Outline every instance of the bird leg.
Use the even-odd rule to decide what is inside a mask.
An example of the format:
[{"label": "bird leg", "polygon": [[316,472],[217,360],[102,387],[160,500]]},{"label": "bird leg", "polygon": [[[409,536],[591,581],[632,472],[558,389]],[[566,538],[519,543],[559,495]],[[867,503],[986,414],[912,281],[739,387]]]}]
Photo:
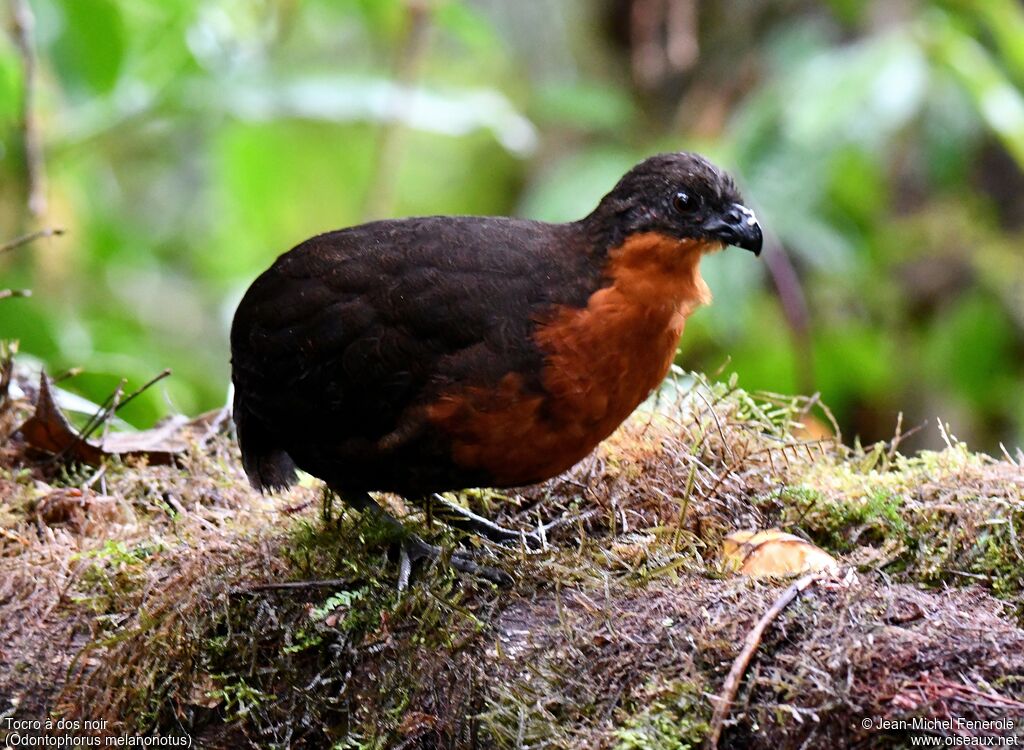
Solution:
[{"label": "bird leg", "polygon": [[537,534],[505,528],[469,510],[449,501],[439,494],[435,493],[427,497],[411,501],[425,511],[429,517],[436,517],[451,527],[481,536],[493,542],[508,546],[524,542],[528,548],[536,550],[543,549],[544,543]]},{"label": "bird leg", "polygon": [[[400,540],[401,547],[400,556],[399,589],[402,590],[407,587],[412,564],[422,559],[437,560],[443,559],[441,548],[428,543],[412,532],[397,519],[385,510],[366,492],[353,493],[336,491],[345,503],[361,513],[367,513],[394,531]],[[479,577],[501,586],[506,586],[512,584],[512,578],[501,570],[477,563],[465,552],[456,551],[451,554],[448,564],[457,571]]]}]

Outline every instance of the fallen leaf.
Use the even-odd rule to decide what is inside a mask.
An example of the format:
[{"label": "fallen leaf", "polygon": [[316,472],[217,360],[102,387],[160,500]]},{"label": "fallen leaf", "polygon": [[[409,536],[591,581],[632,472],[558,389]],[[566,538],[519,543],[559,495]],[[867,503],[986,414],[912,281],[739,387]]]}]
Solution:
[{"label": "fallen leaf", "polygon": [[203,443],[214,435],[226,418],[226,410],[220,409],[205,413],[192,420],[179,416],[174,416],[152,429],[135,432],[119,432],[110,434],[101,440],[83,438],[71,424],[56,403],[49,378],[44,373],[40,378],[39,391],[35,412],[19,429],[25,439],[33,448],[95,466],[99,465],[105,457],[146,458],[150,464],[165,465],[173,463],[177,456],[185,452],[194,438]]},{"label": "fallen leaf", "polygon": [[736,531],[724,538],[722,553],[723,567],[727,570],[754,577],[769,576],[783,576],[838,568],[838,562],[822,549],[800,538],[775,529],[760,531]]},{"label": "fallen leaf", "polygon": [[123,510],[123,506],[114,497],[102,495],[87,489],[67,487],[50,490],[37,501],[35,511],[39,520],[49,526],[65,525],[75,532],[79,533],[86,532],[91,522],[127,522],[131,520]]},{"label": "fallen leaf", "polygon": [[6,538],[19,543],[24,546],[28,546],[31,544],[29,540],[24,537],[6,529],[0,527],[0,535]]},{"label": "fallen leaf", "polygon": [[217,689],[217,684],[213,677],[209,674],[204,673],[194,680],[190,688],[187,699],[185,701],[188,705],[198,706],[210,709],[214,708],[222,703],[221,693]]},{"label": "fallen leaf", "polygon": [[406,737],[418,737],[435,728],[439,724],[439,720],[436,716],[423,712],[415,711],[411,711],[405,714],[399,727],[399,732]]},{"label": "fallen leaf", "polygon": [[[179,415],[170,418],[152,429],[136,432],[120,432],[108,434],[100,443],[99,447],[106,455],[135,455],[144,454],[150,458],[150,463],[170,463],[173,455],[183,453],[188,447],[185,428],[189,425],[189,420]],[[153,456],[158,456],[156,461]]]}]

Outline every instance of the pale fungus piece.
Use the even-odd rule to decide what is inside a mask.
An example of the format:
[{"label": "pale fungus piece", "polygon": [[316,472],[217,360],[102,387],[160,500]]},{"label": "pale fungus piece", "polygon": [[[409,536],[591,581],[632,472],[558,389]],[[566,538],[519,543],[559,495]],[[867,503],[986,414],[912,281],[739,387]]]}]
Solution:
[{"label": "pale fungus piece", "polygon": [[724,570],[754,577],[773,576],[783,576],[838,569],[838,563],[833,557],[820,548],[796,536],[774,529],[759,531],[741,530],[727,535],[723,541],[722,556]]}]

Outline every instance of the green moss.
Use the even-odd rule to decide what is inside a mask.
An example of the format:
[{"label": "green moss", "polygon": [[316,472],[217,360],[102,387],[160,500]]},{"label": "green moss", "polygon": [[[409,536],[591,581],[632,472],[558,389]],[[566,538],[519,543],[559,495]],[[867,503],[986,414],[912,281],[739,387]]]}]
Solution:
[{"label": "green moss", "polygon": [[[744,633],[776,596],[764,583],[750,583],[716,572],[720,538],[736,528],[780,526],[801,533],[847,562],[892,574],[884,579],[861,575],[874,592],[896,581],[981,585],[1019,603],[1024,569],[1017,529],[1024,531],[1016,466],[972,454],[959,446],[907,459],[880,445],[859,449],[796,441],[788,431],[806,402],[742,393],[733,384],[711,386],[675,420],[648,416],[604,445],[574,473],[537,487],[502,493],[484,490],[463,493],[456,500],[509,527],[526,528],[551,521],[551,550],[536,554],[496,551],[497,563],[515,571],[516,586],[500,591],[439,564],[417,566],[410,589],[398,594],[395,531],[348,510],[328,491],[304,517],[279,512],[282,507],[316,503],[316,492],[303,487],[278,502],[250,494],[228,440],[189,455],[185,468],[111,464],[105,475],[109,496],[127,507],[138,523],[98,525],[79,535],[71,586],[59,583],[96,636],[80,662],[99,666],[69,692],[82,711],[106,710],[140,733],[185,727],[197,738],[207,731],[246,738],[264,747],[291,744],[344,748],[459,746],[471,735],[500,748],[601,746],[625,750],[697,748],[707,734],[711,701]],[[780,661],[758,678],[772,690],[747,695],[776,729],[794,730],[778,700],[801,701],[813,682],[792,675],[799,661]],[[765,659],[843,607],[831,606],[806,614],[800,601],[788,610],[784,641],[764,640],[760,652]],[[9,509],[18,535],[36,534],[35,498],[45,491],[21,476],[14,478],[21,505]],[[446,548],[474,543],[435,524],[418,530]],[[864,610],[866,627],[891,609],[884,596]],[[821,654],[854,623],[818,633]],[[821,698],[823,724],[843,706]],[[813,596],[840,596],[831,588]]]},{"label": "green moss", "polygon": [[628,717],[614,733],[614,750],[693,750],[701,746],[709,730],[710,711],[699,687],[689,682],[673,682],[661,689],[649,687],[643,692],[652,699],[644,706],[637,706],[638,712]]},{"label": "green moss", "polygon": [[780,525],[794,527],[831,552],[865,560],[868,568],[882,567],[905,580],[944,585],[983,584],[998,596],[1017,602],[1018,609],[1024,614],[1024,546],[1019,538],[1024,527],[1024,514],[1013,505],[1013,480],[996,481],[986,478],[992,460],[966,452],[960,445],[941,452],[925,452],[914,458],[896,457],[885,471],[846,463],[813,467],[802,475],[803,482],[770,494],[758,504],[769,513],[778,513]]},{"label": "green moss", "polygon": [[863,495],[852,495],[840,494],[829,497],[812,490],[806,490],[802,493],[783,492],[784,502],[788,502],[788,496],[795,499],[798,523],[815,541],[831,551],[845,553],[865,544],[876,545],[891,539],[904,539],[908,532],[908,525],[901,514],[904,503],[901,495],[885,488],[877,488]]},{"label": "green moss", "polygon": [[[973,544],[977,554],[970,567],[973,572],[982,574],[988,577],[993,591],[997,596],[1010,597],[1024,591],[1024,550],[1018,537],[1017,528],[1024,529],[1024,512],[1009,513],[1005,519],[1000,519],[980,530]],[[1018,605],[1020,615],[1024,617],[1024,601]]]},{"label": "green moss", "polygon": [[222,705],[222,709],[228,721],[237,721],[259,708],[270,699],[267,694],[247,683],[245,679],[237,675],[214,675],[214,679],[222,684],[217,688],[207,691],[206,697]]},{"label": "green moss", "polygon": [[88,561],[80,575],[80,593],[71,596],[71,600],[97,614],[119,612],[124,599],[142,587],[147,581],[147,565],[154,556],[166,548],[162,543],[145,541],[131,546],[120,540],[107,540],[100,548],[73,554],[70,561]]}]

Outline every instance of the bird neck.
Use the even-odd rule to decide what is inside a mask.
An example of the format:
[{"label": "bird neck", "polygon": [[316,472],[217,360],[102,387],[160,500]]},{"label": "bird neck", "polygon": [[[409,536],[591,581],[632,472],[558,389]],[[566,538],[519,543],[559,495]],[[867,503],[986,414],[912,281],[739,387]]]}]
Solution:
[{"label": "bird neck", "polygon": [[699,263],[704,254],[721,248],[721,244],[698,240],[681,240],[654,232],[644,232],[631,235],[607,252],[605,275],[614,290],[630,305],[659,317],[681,315],[685,318],[697,307],[711,302],[711,294],[699,271]]}]

